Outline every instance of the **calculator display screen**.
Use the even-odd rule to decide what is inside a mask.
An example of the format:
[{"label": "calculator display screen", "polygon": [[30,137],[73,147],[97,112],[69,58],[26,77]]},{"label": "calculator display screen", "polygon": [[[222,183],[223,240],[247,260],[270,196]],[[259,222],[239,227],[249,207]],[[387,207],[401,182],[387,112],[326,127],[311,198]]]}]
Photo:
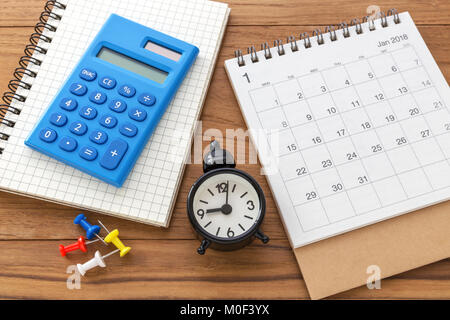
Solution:
[{"label": "calculator display screen", "polygon": [[118,52],[105,47],[102,47],[97,56],[100,59],[106,61],[115,65],[122,68],[140,75],[151,80],[161,84],[164,82],[168,75],[168,73],[139,61]]}]

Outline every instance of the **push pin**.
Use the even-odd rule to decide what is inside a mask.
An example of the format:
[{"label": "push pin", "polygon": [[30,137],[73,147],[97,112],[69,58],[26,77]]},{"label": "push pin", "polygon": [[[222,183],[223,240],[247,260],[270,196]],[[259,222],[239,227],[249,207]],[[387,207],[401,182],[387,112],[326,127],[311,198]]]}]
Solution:
[{"label": "push pin", "polygon": [[86,242],[84,237],[82,236],[80,236],[77,241],[77,242],[74,243],[66,246],[62,245],[59,245],[59,249],[62,256],[64,257],[69,252],[77,250],[81,250],[83,252],[87,252],[87,248],[86,245],[99,241],[99,239],[96,239],[92,241]]},{"label": "push pin", "polygon": [[98,266],[103,268],[107,266],[103,260],[113,254],[117,253],[120,250],[118,249],[115,250],[109,253],[104,256],[101,256],[101,254],[97,249],[94,256],[95,257],[83,264],[77,264],[77,268],[81,275],[84,276],[86,272]]},{"label": "push pin", "polygon": [[126,255],[131,249],[131,247],[126,247],[118,237],[119,233],[118,229],[116,229],[111,232],[99,221],[98,221],[103,228],[108,232],[108,234],[104,239],[105,242],[109,243],[113,243],[120,251],[120,257],[122,257]]},{"label": "push pin", "polygon": [[86,238],[89,240],[93,238],[95,236],[105,244],[107,245],[107,244],[98,234],[100,231],[100,227],[97,225],[91,225],[87,220],[87,219],[84,214],[79,214],[74,220],[74,224],[77,224],[81,226],[86,232]]}]

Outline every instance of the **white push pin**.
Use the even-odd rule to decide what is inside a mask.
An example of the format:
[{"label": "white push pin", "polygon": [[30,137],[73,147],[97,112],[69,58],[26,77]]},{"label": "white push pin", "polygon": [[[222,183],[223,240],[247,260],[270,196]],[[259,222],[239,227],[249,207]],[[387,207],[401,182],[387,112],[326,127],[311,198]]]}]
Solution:
[{"label": "white push pin", "polygon": [[101,257],[101,253],[97,250],[94,256],[95,257],[83,264],[77,264],[78,271],[79,271],[82,276],[84,276],[86,272],[98,266],[103,268],[107,266],[106,265],[104,261],[104,259],[120,251],[117,249]]}]

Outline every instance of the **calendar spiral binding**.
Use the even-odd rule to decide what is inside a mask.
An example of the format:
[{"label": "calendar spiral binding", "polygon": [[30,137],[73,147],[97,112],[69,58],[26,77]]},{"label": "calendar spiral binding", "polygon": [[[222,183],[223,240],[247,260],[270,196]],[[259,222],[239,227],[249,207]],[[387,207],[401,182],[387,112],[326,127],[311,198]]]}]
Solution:
[{"label": "calendar spiral binding", "polygon": [[[53,8],[65,9],[66,5],[55,0],[50,0],[45,3],[44,10],[40,13],[39,21],[34,27],[35,32],[31,34],[28,45],[26,45],[24,51],[25,55],[19,59],[19,66],[14,71],[13,75],[14,79],[10,80],[8,86],[9,91],[4,92],[2,98],[3,103],[0,104],[0,126],[4,125],[8,127],[14,127],[16,122],[7,119],[8,112],[19,116],[22,110],[10,104],[15,100],[25,102],[27,97],[22,94],[15,93],[19,87],[26,90],[30,90],[32,85],[22,79],[26,75],[33,78],[37,77],[37,72],[27,68],[32,64],[39,67],[43,61],[32,56],[35,51],[45,55],[48,50],[38,45],[40,40],[51,44],[52,38],[44,34],[44,30],[49,30],[46,32],[55,32],[57,28],[49,22],[53,21],[61,20],[62,16],[53,12]],[[0,130],[0,140],[7,141],[10,136]],[[0,155],[5,149],[0,147]]]},{"label": "calendar spiral binding", "polygon": [[[369,30],[372,31],[376,30],[374,20],[381,19],[381,25],[383,28],[388,27],[387,17],[392,16],[395,24],[401,23],[398,12],[394,7],[385,13],[381,11],[374,17],[366,16],[361,19],[355,18],[350,21],[350,26],[355,26],[356,34],[363,34],[361,23],[368,23]],[[318,45],[325,44],[324,35],[329,34],[330,41],[334,41],[338,40],[337,33],[340,29],[344,38],[350,37],[349,26],[346,22],[342,22],[335,27],[335,25],[330,25],[326,27],[323,33],[320,29],[315,29],[312,34],[313,39],[315,37]],[[298,39],[293,35],[287,37],[286,43],[293,53],[300,50],[302,39],[303,41],[303,46],[307,49],[312,47],[312,40],[308,33],[306,32],[300,34]],[[273,48],[276,48],[276,53],[280,56],[287,54],[282,39],[278,39],[274,41]],[[267,60],[272,59],[272,54],[269,43],[267,42],[261,44],[261,52],[263,57]],[[256,63],[260,61],[260,58],[254,45],[247,48],[247,54],[249,54],[252,63]],[[245,62],[242,51],[239,49],[234,51],[239,67],[245,66]]]}]

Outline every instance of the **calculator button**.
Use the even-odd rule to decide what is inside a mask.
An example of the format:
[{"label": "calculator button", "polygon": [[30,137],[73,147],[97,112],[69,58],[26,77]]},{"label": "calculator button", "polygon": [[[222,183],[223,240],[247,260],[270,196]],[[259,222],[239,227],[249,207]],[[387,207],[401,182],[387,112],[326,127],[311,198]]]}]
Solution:
[{"label": "calculator button", "polygon": [[118,93],[121,95],[127,97],[132,97],[134,96],[136,91],[135,88],[129,85],[124,85],[120,87],[119,86]]},{"label": "calculator button", "polygon": [[97,75],[98,74],[94,71],[84,68],[81,71],[79,77],[87,81],[92,81],[96,79]]},{"label": "calculator button", "polygon": [[106,94],[103,93],[98,91],[95,91],[90,95],[89,100],[97,104],[101,104],[105,103],[106,99],[107,99]]},{"label": "calculator button", "polygon": [[95,108],[88,106],[83,106],[79,111],[79,115],[84,118],[90,120],[94,119],[97,115],[97,111]]},{"label": "calculator button", "polygon": [[109,104],[109,108],[113,111],[120,113],[126,110],[127,106],[127,104],[122,100],[114,100]]},{"label": "calculator button", "polygon": [[85,95],[87,91],[87,87],[79,83],[73,83],[70,87],[69,89],[71,93],[77,95],[77,96],[81,96]]},{"label": "calculator button", "polygon": [[101,166],[107,169],[112,170],[116,169],[120,162],[124,156],[128,148],[128,144],[124,141],[120,139],[116,139],[110,144],[102,158],[100,162]]},{"label": "calculator button", "polygon": [[39,135],[40,139],[44,141],[44,142],[51,143],[55,141],[57,137],[57,134],[55,130],[48,128],[44,128],[46,129],[42,129]]},{"label": "calculator button", "polygon": [[89,138],[92,142],[99,144],[103,144],[107,141],[108,137],[108,135],[104,132],[100,130],[96,130],[92,132]]},{"label": "calculator button", "polygon": [[59,145],[59,147],[63,150],[68,152],[72,152],[73,151],[77,148],[77,144],[76,140],[70,137],[64,137],[60,140]]},{"label": "calculator button", "polygon": [[95,160],[96,159],[98,154],[97,150],[93,147],[86,147],[86,146],[81,148],[79,153],[80,157],[86,160],[91,161]]},{"label": "calculator button", "polygon": [[138,97],[138,101],[142,104],[147,106],[151,106],[155,104],[156,100],[155,96],[154,96],[151,94],[147,93],[143,93]]},{"label": "calculator button", "polygon": [[65,110],[70,111],[71,111],[75,110],[78,104],[76,100],[74,99],[67,98],[63,98],[60,103],[60,107]]},{"label": "calculator button", "polygon": [[100,118],[99,122],[103,127],[110,128],[114,128],[117,124],[117,119],[114,117],[110,115],[105,115]]},{"label": "calculator button", "polygon": [[51,123],[56,126],[60,127],[64,126],[67,122],[67,116],[61,113],[60,113],[56,112],[58,113],[53,113],[50,117],[50,123]]},{"label": "calculator button", "polygon": [[126,123],[120,127],[119,132],[123,135],[129,137],[134,137],[137,133],[138,130],[137,127],[130,123]]},{"label": "calculator button", "polygon": [[138,121],[144,121],[146,118],[147,114],[145,110],[141,109],[136,107],[137,108],[134,108],[130,109],[128,114],[131,119]]},{"label": "calculator button", "polygon": [[108,77],[104,77],[99,80],[99,85],[104,88],[107,89],[113,89],[116,85],[116,80],[112,78]]},{"label": "calculator button", "polygon": [[87,131],[88,130],[87,125],[82,122],[76,121],[78,122],[74,122],[70,125],[69,130],[73,133],[79,136],[80,136],[84,135]]}]

